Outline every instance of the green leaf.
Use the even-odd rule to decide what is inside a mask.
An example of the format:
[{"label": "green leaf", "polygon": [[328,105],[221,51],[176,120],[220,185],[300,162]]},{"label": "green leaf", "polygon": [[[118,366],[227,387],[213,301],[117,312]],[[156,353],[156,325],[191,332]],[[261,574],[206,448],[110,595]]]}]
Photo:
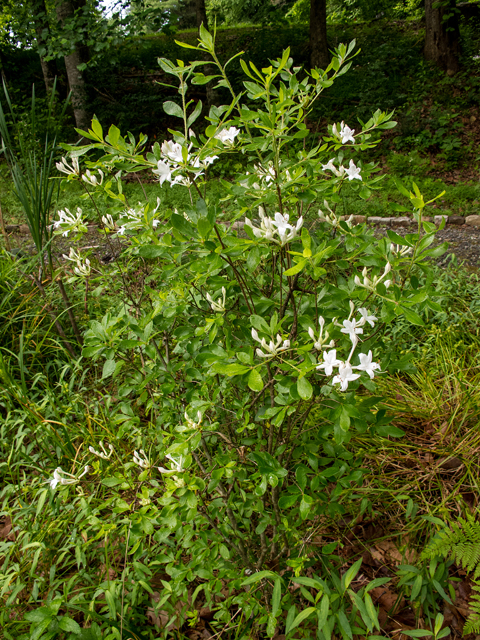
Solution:
[{"label": "green leaf", "polygon": [[246,579],[241,583],[241,586],[247,586],[268,578],[271,579],[276,579],[279,577],[276,573],[266,570],[258,572],[253,574]]},{"label": "green leaf", "polygon": [[303,495],[302,498],[299,509],[301,518],[304,520],[306,519],[311,509],[313,502],[313,498],[307,495]]},{"label": "green leaf", "polygon": [[351,640],[352,640],[353,636],[350,624],[342,608],[336,614],[339,625],[343,633]]},{"label": "green leaf", "polygon": [[343,577],[344,587],[344,591],[347,590],[350,584],[358,572],[361,566],[362,562],[362,558],[359,558],[346,572]]},{"label": "green leaf", "polygon": [[148,259],[153,259],[161,256],[165,254],[165,247],[156,245],[145,245],[139,248],[138,253],[141,257]]},{"label": "green leaf", "polygon": [[80,634],[82,632],[81,628],[77,622],[71,618],[67,616],[62,616],[59,621],[59,627],[64,631],[76,634]]},{"label": "green leaf", "polygon": [[248,385],[253,391],[260,392],[264,386],[262,378],[258,369],[252,369],[249,375],[248,380]]},{"label": "green leaf", "polygon": [[223,374],[227,375],[231,377],[237,375],[241,375],[249,371],[251,369],[247,366],[235,363],[231,364],[215,363],[212,367],[212,371],[215,373]]},{"label": "green leaf", "polygon": [[415,312],[413,310],[406,307],[401,306],[401,310],[402,310],[407,320],[413,324],[421,326],[424,326],[424,322],[422,318]]},{"label": "green leaf", "polygon": [[110,487],[114,487],[119,485],[123,483],[123,480],[116,477],[109,477],[102,480],[102,484],[105,486]]},{"label": "green leaf", "polygon": [[299,396],[304,400],[309,400],[312,396],[313,392],[313,388],[311,384],[305,376],[297,380],[297,388]]},{"label": "green leaf", "polygon": [[378,434],[383,437],[403,437],[405,434],[405,432],[399,428],[395,427],[391,425],[382,425],[375,428]]},{"label": "green leaf", "polygon": [[36,515],[38,518],[38,516],[42,510],[43,507],[48,493],[48,489],[44,489],[41,493],[39,499],[36,510]]},{"label": "green leaf", "polygon": [[277,616],[280,609],[281,597],[281,582],[280,578],[277,578],[274,583],[274,587],[272,595],[271,614],[275,617]]},{"label": "green leaf", "polygon": [[171,101],[166,101],[163,105],[164,111],[169,115],[181,118],[183,119],[183,111],[181,107],[177,104]]},{"label": "green leaf", "polygon": [[433,636],[433,632],[423,629],[415,629],[413,630],[402,630],[402,634],[415,638],[427,637],[428,636]]},{"label": "green leaf", "polygon": [[308,608],[300,612],[293,621],[290,627],[286,627],[285,632],[286,635],[298,626],[311,615],[316,612],[316,607],[308,607]]},{"label": "green leaf", "polygon": [[303,269],[308,262],[308,258],[302,258],[304,259],[300,259],[298,263],[289,269],[285,271],[283,275],[286,276],[290,276],[294,275],[303,270]]},{"label": "green leaf", "polygon": [[324,594],[321,600],[320,606],[317,610],[318,622],[318,627],[319,631],[322,631],[326,624],[330,608],[330,603],[328,594]]},{"label": "green leaf", "polygon": [[285,494],[280,497],[279,502],[279,506],[281,509],[285,509],[290,507],[294,505],[298,498],[300,494],[295,494],[291,495],[289,494]]},{"label": "green leaf", "polygon": [[114,372],[116,367],[116,363],[115,360],[106,360],[103,367],[102,378],[103,379],[110,377]]},{"label": "green leaf", "polygon": [[92,121],[92,130],[95,135],[101,140],[103,140],[103,131],[101,125],[98,120],[99,119],[93,118]]}]

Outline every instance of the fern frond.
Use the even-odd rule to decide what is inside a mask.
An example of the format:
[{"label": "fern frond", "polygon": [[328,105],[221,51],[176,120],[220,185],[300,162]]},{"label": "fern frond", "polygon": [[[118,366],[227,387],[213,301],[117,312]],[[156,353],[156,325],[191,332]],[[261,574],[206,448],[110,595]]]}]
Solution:
[{"label": "fern frond", "polygon": [[472,593],[471,598],[469,603],[469,607],[471,612],[464,626],[463,635],[466,635],[472,633],[478,634],[480,631],[480,585],[478,584],[473,586],[473,590],[477,593]]}]

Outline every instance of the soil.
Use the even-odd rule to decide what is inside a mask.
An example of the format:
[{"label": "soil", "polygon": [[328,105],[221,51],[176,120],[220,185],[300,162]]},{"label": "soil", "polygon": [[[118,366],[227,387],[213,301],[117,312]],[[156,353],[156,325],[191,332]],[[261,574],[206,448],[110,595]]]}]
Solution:
[{"label": "soil", "polygon": [[[445,266],[449,264],[451,254],[455,255],[459,264],[463,263],[468,268],[475,270],[480,269],[480,228],[467,226],[450,225],[437,233],[433,247],[446,241],[450,244],[446,254],[439,259],[438,263]],[[120,254],[127,241],[119,238],[107,238],[99,232],[97,226],[89,226],[88,231],[81,239],[79,243],[80,247],[91,250],[94,257],[104,264],[111,262]],[[26,227],[22,225],[17,231],[9,234],[11,248],[17,253],[19,249],[31,253],[35,250]],[[59,257],[68,253],[72,243],[70,239],[58,235],[53,241],[53,254]],[[402,236],[413,231],[411,227],[396,227],[395,232]],[[376,235],[386,235],[388,227],[377,227],[375,231]]]}]

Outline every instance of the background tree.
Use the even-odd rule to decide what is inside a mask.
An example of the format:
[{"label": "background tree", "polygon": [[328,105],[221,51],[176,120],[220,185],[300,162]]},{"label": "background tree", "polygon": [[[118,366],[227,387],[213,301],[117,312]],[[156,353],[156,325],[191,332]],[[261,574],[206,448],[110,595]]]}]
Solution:
[{"label": "background tree", "polygon": [[456,0],[425,0],[425,19],[426,31],[424,49],[424,55],[426,59],[432,61],[452,75],[459,70],[459,12],[456,6]]},{"label": "background tree", "polygon": [[[72,37],[70,40],[70,51],[64,57],[69,87],[72,94],[72,104],[77,128],[88,129],[91,119],[86,106],[86,83],[83,74],[83,70],[88,62],[89,57],[88,46],[85,45],[85,41]],[[81,14],[87,9],[85,0],[60,0],[56,6],[56,13],[59,25],[64,30],[76,33],[78,25],[76,23]]]},{"label": "background tree", "polygon": [[311,0],[310,7],[310,62],[312,67],[326,68],[328,66],[330,59],[327,42],[327,11],[326,0]]}]

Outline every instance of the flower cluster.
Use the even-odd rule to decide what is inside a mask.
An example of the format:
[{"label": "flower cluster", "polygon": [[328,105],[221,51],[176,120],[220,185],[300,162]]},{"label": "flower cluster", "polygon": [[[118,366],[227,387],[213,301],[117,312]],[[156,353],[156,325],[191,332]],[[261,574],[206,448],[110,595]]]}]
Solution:
[{"label": "flower cluster", "polygon": [[332,127],[332,132],[335,137],[339,138],[342,144],[349,142],[356,143],[353,134],[356,132],[353,130],[347,125],[346,126],[342,120],[340,127],[340,131],[339,132],[335,123]]},{"label": "flower cluster", "polygon": [[81,255],[71,248],[68,256],[63,253],[63,258],[69,261],[76,263],[76,265],[74,268],[74,272],[77,276],[82,277],[88,277],[91,272],[91,268],[89,259],[87,257],[83,262]]},{"label": "flower cluster", "polygon": [[333,159],[330,159],[327,164],[322,165],[322,170],[325,171],[330,170],[336,177],[348,177],[348,180],[351,181],[355,179],[362,181],[362,178],[360,174],[361,169],[355,165],[352,159],[350,160],[348,169],[341,165],[337,169],[333,163]]},{"label": "flower cluster", "polygon": [[212,310],[219,313],[224,313],[226,309],[225,310],[226,295],[226,291],[225,287],[222,287],[221,291],[222,289],[223,301],[222,298],[218,298],[217,302],[214,301],[211,296],[207,293],[206,297],[211,306]]},{"label": "flower cluster", "polygon": [[68,163],[65,157],[62,157],[61,162],[57,162],[56,165],[57,170],[68,175],[73,175],[78,176],[80,173],[78,157],[72,157],[72,166],[68,165]]},{"label": "flower cluster", "polygon": [[98,178],[92,173],[87,169],[85,173],[85,174],[82,175],[82,180],[91,186],[95,187],[98,186],[102,185],[103,181],[104,175],[103,171],[101,169],[97,169],[100,176],[100,178]]},{"label": "flower cluster", "polygon": [[[249,218],[245,217],[245,224],[251,227],[253,233],[257,238],[267,240],[283,246],[295,238],[303,224],[303,217],[299,218],[295,226],[289,224],[289,215],[276,212],[273,219],[265,215],[264,209],[259,206],[260,227],[255,227]],[[278,238],[274,237],[278,234]]]},{"label": "flower cluster", "polygon": [[320,330],[318,338],[315,337],[315,333],[313,328],[309,326],[308,333],[310,337],[314,342],[315,349],[319,351],[322,350],[323,346],[332,347],[334,346],[334,342],[332,339],[328,345],[325,344],[330,336],[327,330],[323,336],[323,332],[325,323],[325,319],[320,315],[319,320]]},{"label": "flower cluster", "polygon": [[176,473],[181,473],[185,471],[183,465],[185,460],[184,456],[181,456],[177,459],[170,455],[171,454],[166,454],[166,458],[170,460],[172,464],[170,469],[162,467],[158,467],[158,470],[163,474],[170,475]]},{"label": "flower cluster", "polygon": [[143,469],[147,469],[151,467],[151,463],[150,462],[146,456],[144,449],[140,449],[138,453],[135,449],[133,457],[133,461],[135,464]]},{"label": "flower cluster", "polygon": [[93,448],[93,446],[89,446],[89,451],[96,456],[106,460],[110,459],[114,451],[114,449],[113,445],[109,444],[108,445],[109,451],[108,455],[102,441],[99,442],[102,451],[98,451]]},{"label": "flower cluster", "polygon": [[324,370],[325,375],[331,376],[335,368],[338,367],[338,373],[332,378],[332,384],[339,384],[341,391],[346,391],[349,383],[359,378],[360,374],[353,371],[354,370],[366,372],[372,380],[373,379],[375,370],[380,369],[380,365],[373,361],[372,351],[370,350],[367,355],[363,353],[359,354],[360,365],[351,365],[351,361],[359,340],[358,336],[363,334],[363,326],[367,323],[373,328],[377,318],[369,313],[366,308],[359,308],[360,319],[352,318],[355,307],[352,301],[350,304],[351,311],[349,317],[340,326],[334,319],[334,323],[341,327],[341,332],[347,335],[350,339],[352,346],[350,353],[346,361],[343,361],[337,358],[337,350],[333,349],[323,352],[323,361],[315,367],[318,370]]},{"label": "flower cluster", "polygon": [[180,143],[171,141],[164,141],[161,147],[161,152],[164,159],[157,162],[157,168],[152,171],[159,177],[160,185],[167,181],[172,187],[176,184],[180,184],[184,186],[190,186],[191,182],[189,178],[181,173],[184,169],[198,177],[201,176],[206,168],[216,160],[219,156],[206,156],[201,159],[200,156],[193,156],[189,153],[192,147],[191,143],[188,148],[181,145]]},{"label": "flower cluster", "polygon": [[290,348],[290,340],[283,340],[279,333],[276,337],[276,342],[273,342],[273,338],[268,344],[265,338],[260,339],[256,330],[253,327],[251,332],[253,339],[260,343],[265,352],[258,348],[257,347],[256,352],[259,357],[266,358],[274,357],[283,351]]},{"label": "flower cluster", "polygon": [[76,476],[64,471],[59,467],[54,470],[53,476],[49,481],[50,486],[53,491],[58,484],[63,485],[67,485],[76,484],[83,476],[87,474],[89,470],[89,466],[85,466],[84,471],[80,475]]},{"label": "flower cluster", "polygon": [[236,137],[240,132],[240,130],[233,126],[227,129],[223,129],[219,132],[216,133],[214,137],[222,142],[225,146],[232,147],[234,146]]},{"label": "flower cluster", "polygon": [[59,216],[59,220],[54,221],[53,226],[54,230],[57,230],[62,233],[62,236],[67,237],[71,231],[76,232],[86,233],[88,230],[82,219],[83,212],[81,208],[77,207],[76,213],[71,213],[69,209],[67,208],[58,212]]},{"label": "flower cluster", "polygon": [[[388,261],[381,277],[375,276],[371,279],[368,278],[368,271],[366,267],[362,270],[363,281],[358,277],[360,276],[355,276],[354,281],[356,285],[360,287],[365,288],[371,291],[374,291],[377,285],[382,282],[387,275],[391,270],[391,265]],[[391,284],[391,279],[385,280],[384,285],[388,290]]]},{"label": "flower cluster", "polygon": [[[151,228],[156,229],[161,220],[154,218],[161,204],[160,198],[157,198],[157,205],[151,213],[149,204],[145,205],[138,203],[137,207],[128,208],[120,219],[121,225],[118,231],[118,235],[124,235],[126,230],[141,230],[147,228]],[[102,220],[106,227],[112,230],[116,228],[111,215],[107,218],[104,216]]]}]

